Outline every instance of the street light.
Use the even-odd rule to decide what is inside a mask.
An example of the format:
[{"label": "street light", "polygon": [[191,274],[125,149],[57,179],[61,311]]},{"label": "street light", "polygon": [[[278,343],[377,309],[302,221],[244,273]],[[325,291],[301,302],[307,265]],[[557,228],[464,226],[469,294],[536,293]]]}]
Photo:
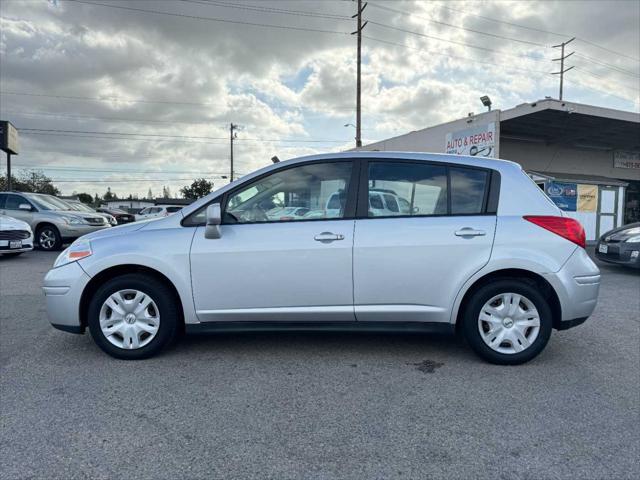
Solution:
[{"label": "street light", "polygon": [[488,111],[491,111],[491,107],[492,103],[489,97],[490,96],[484,96],[480,97],[482,104],[488,108]]}]

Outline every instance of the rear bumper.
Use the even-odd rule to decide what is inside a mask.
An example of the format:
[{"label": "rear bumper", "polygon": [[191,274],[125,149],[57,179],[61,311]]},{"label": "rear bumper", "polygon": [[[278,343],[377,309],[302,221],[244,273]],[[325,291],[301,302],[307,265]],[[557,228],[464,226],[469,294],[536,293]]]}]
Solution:
[{"label": "rear bumper", "polygon": [[552,285],[559,299],[562,313],[561,322],[556,328],[564,329],[581,324],[593,313],[597,303],[601,279],[599,270],[583,248],[577,248],[562,268],[557,272],[544,274],[545,279]]},{"label": "rear bumper", "polygon": [[59,226],[60,235],[65,243],[69,241],[74,240],[84,235],[100,230],[111,227],[111,224],[105,224],[97,226],[89,225],[78,225],[80,226],[71,225]]}]

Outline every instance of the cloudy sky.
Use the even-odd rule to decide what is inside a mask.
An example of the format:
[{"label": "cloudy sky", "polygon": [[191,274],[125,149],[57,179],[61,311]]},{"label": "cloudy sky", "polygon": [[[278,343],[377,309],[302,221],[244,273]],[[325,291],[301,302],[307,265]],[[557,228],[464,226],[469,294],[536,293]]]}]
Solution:
[{"label": "cloudy sky", "polygon": [[[75,192],[103,193],[109,187],[118,194],[159,195],[166,184],[173,193],[196,177],[207,177],[221,187],[229,170],[229,122],[240,125],[235,151],[235,170],[239,176],[269,163],[274,154],[283,159],[310,153],[344,150],[353,146],[355,119],[355,23],[355,3],[348,0],[184,0],[180,1],[40,0],[1,0],[0,5],[0,116],[21,129],[21,154],[14,158],[14,168],[41,168],[66,195]],[[499,109],[558,94],[558,78],[550,75],[559,52],[551,46],[575,36],[565,87],[566,100],[633,111],[640,109],[640,1],[399,1],[371,0],[365,12],[363,63],[363,141],[367,143],[483,110],[478,98],[487,93]]]}]

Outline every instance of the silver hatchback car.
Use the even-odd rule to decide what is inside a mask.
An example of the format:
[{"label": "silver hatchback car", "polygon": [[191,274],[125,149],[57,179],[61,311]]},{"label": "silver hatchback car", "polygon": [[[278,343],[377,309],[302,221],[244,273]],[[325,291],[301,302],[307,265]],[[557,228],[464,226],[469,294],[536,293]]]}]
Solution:
[{"label": "silver hatchback car", "polygon": [[[181,331],[192,332],[296,329],[402,331],[458,331],[480,357],[497,364],[519,364],[532,359],[544,349],[553,329],[563,330],[583,323],[595,309],[601,274],[585,251],[585,233],[578,221],[565,217],[515,162],[424,153],[351,152],[300,158],[265,167],[213,193],[172,215],[158,220],[115,227],[82,237],[61,254],[43,281],[50,321],[56,328],[79,334],[88,327],[97,345],[113,357],[125,359],[147,358],[165,348]],[[269,217],[266,211],[299,206],[319,213],[311,218],[303,216]],[[379,209],[370,203],[371,190],[388,194],[387,208]],[[328,198],[339,204],[327,209]]]}]

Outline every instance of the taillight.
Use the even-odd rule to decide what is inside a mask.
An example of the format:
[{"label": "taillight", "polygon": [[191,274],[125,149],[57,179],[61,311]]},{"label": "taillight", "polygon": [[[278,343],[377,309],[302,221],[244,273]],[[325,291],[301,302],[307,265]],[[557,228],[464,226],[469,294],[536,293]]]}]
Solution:
[{"label": "taillight", "polygon": [[572,242],[585,249],[586,242],[586,238],[584,229],[578,221],[572,218],[553,216],[524,216],[523,218]]}]

